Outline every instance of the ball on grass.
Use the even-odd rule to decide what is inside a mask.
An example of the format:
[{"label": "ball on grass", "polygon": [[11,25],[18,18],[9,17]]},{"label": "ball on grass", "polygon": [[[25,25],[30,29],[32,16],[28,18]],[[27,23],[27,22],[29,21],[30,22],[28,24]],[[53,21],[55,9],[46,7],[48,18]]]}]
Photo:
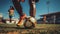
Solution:
[{"label": "ball on grass", "polygon": [[36,24],[36,19],[32,17],[28,17],[28,19],[27,17],[24,23],[24,27],[27,28],[34,28]]}]

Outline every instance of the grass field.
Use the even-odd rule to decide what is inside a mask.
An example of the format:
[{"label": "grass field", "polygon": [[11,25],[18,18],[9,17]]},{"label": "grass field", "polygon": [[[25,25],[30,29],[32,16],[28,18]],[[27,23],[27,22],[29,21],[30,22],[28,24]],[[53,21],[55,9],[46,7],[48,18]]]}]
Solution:
[{"label": "grass field", "polygon": [[[6,33],[6,32],[12,32],[13,33],[13,32],[18,32],[20,34],[21,33],[22,34],[22,33],[27,33],[27,34],[60,34],[60,24],[37,24],[36,27],[32,29],[17,28],[15,24],[0,24],[0,33],[3,33],[3,32]],[[14,31],[12,32],[12,31]],[[16,33],[15,34],[16,34]]]}]

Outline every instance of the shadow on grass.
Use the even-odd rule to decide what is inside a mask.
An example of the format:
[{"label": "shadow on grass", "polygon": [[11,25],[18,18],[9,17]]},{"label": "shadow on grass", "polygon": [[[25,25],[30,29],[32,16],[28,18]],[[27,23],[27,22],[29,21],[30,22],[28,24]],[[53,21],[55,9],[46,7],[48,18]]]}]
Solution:
[{"label": "shadow on grass", "polygon": [[30,28],[20,27],[15,26],[17,27],[10,27],[4,26],[0,26],[0,28],[7,28],[11,29],[9,28],[18,29],[32,29],[34,28]]}]

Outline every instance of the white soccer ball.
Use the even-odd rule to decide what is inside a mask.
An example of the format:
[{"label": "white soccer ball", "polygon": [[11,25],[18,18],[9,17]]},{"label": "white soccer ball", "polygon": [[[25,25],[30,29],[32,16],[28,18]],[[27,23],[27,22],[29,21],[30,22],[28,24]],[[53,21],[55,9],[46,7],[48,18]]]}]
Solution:
[{"label": "white soccer ball", "polygon": [[35,18],[31,17],[27,17],[25,20],[24,25],[25,28],[32,28],[36,26],[36,22],[37,22]]}]

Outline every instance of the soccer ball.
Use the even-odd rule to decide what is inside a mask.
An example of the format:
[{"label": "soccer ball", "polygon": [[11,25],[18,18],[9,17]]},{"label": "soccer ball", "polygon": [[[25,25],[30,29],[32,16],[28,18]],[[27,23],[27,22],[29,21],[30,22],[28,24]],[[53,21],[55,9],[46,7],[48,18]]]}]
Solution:
[{"label": "soccer ball", "polygon": [[24,25],[25,28],[34,28],[36,26],[36,22],[37,22],[35,18],[31,17],[27,17],[25,20]]}]

